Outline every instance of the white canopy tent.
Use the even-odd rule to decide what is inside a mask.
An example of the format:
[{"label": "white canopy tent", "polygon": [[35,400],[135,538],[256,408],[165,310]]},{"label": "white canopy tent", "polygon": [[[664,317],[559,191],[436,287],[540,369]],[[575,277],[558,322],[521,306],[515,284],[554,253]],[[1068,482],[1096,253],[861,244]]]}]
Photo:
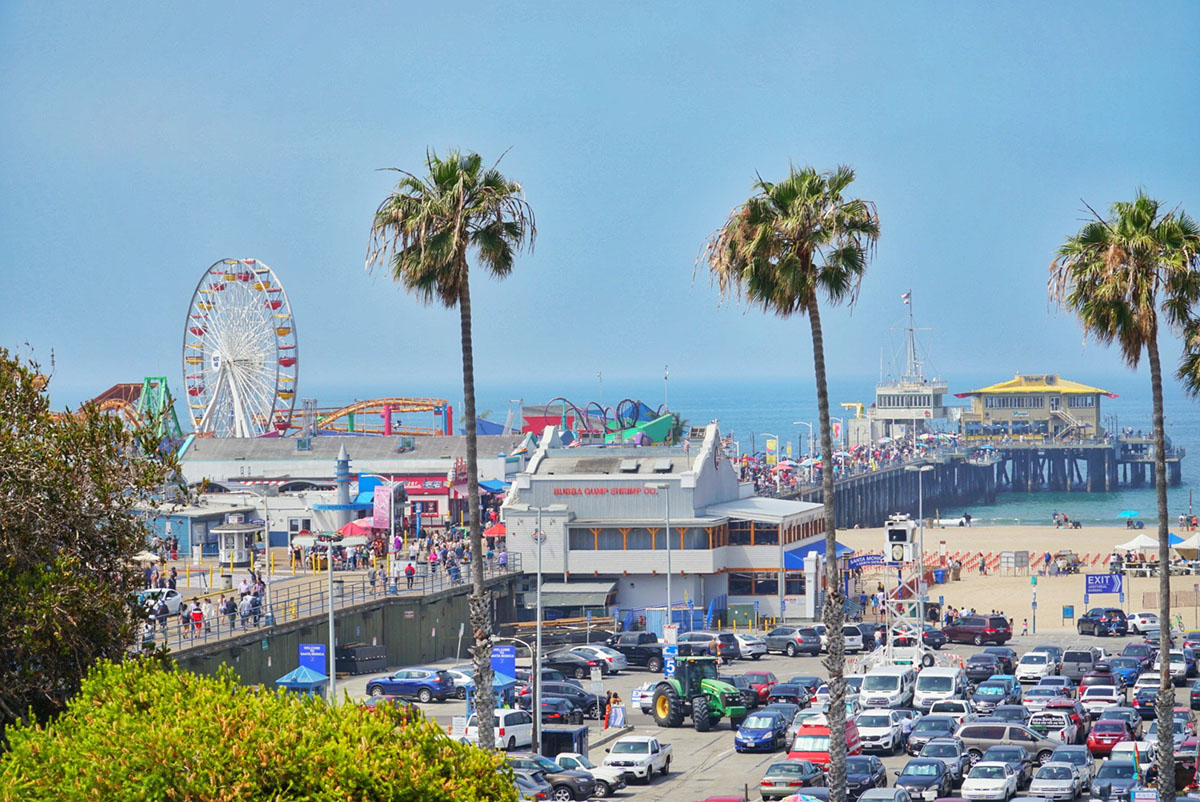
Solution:
[{"label": "white canopy tent", "polygon": [[1144,534],[1139,534],[1132,540],[1126,543],[1117,545],[1115,549],[1126,551],[1138,551],[1152,548],[1157,549],[1159,544],[1157,540]]}]

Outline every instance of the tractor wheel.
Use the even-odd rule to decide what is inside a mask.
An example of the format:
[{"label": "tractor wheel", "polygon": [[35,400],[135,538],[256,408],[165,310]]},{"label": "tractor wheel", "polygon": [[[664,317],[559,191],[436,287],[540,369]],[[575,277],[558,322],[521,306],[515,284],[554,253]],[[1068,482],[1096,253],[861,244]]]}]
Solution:
[{"label": "tractor wheel", "polygon": [[692,710],[693,726],[697,732],[706,732],[711,729],[712,723],[708,710],[708,698],[704,696],[697,696],[691,700]]},{"label": "tractor wheel", "polygon": [[656,724],[660,727],[680,727],[684,718],[683,703],[674,689],[669,685],[663,685],[656,690],[653,698],[652,709]]}]

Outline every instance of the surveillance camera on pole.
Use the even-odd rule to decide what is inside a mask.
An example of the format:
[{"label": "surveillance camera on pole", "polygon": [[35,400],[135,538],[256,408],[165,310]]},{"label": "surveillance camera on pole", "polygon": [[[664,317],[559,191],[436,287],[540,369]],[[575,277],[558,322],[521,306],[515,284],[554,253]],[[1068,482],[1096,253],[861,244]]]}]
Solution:
[{"label": "surveillance camera on pole", "polygon": [[888,561],[895,564],[908,563],[918,559],[917,538],[917,524],[910,519],[908,515],[898,513],[890,516],[885,525],[885,530],[887,541],[885,548],[885,554]]}]

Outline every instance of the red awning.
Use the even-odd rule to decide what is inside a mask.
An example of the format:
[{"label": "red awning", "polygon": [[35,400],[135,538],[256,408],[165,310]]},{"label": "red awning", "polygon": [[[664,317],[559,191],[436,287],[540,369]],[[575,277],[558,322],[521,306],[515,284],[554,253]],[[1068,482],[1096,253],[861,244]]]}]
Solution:
[{"label": "red awning", "polygon": [[502,523],[496,523],[486,529],[483,533],[487,537],[506,536],[506,526]]}]

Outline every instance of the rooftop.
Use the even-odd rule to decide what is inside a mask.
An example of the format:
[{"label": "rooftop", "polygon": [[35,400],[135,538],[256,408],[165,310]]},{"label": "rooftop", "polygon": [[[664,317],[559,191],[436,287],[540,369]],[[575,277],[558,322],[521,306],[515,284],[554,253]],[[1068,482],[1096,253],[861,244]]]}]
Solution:
[{"label": "rooftop", "polygon": [[[224,438],[195,438],[182,457],[183,461],[254,460],[310,460],[332,463],[344,447],[351,460],[412,459],[452,459],[466,456],[466,439],[464,435],[426,436],[319,436],[309,439],[309,450],[298,450],[299,437]],[[511,453],[524,441],[524,434],[484,435],[477,438],[479,455],[484,458]]]},{"label": "rooftop", "polygon": [[805,514],[822,509],[822,505],[815,503],[754,496],[709,506],[704,510],[708,515],[728,517],[743,520],[753,520],[771,523],[780,523],[791,517]]},{"label": "rooftop", "polygon": [[1017,374],[1014,379],[979,389],[955,394],[959,399],[982,394],[1026,394],[1039,392],[1069,394],[1101,394],[1115,399],[1117,395],[1106,390],[1063,379],[1057,374]]},{"label": "rooftop", "polygon": [[677,474],[690,470],[693,456],[684,452],[682,446],[655,446],[641,447],[620,446],[610,447],[557,448],[548,450],[546,458],[537,465],[536,475],[579,475],[583,474],[625,476],[639,475],[648,476]]}]

